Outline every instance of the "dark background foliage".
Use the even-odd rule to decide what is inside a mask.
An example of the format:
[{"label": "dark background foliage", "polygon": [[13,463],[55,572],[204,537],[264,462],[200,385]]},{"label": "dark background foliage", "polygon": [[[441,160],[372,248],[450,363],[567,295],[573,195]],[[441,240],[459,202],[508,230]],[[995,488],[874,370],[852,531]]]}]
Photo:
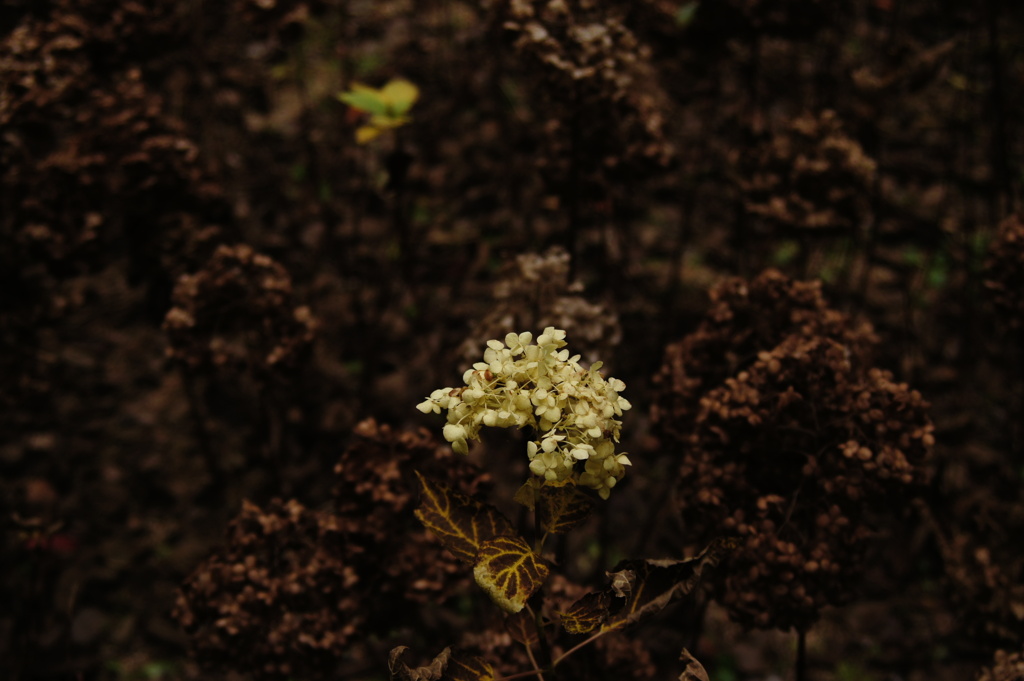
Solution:
[{"label": "dark background foliage", "polygon": [[[700,599],[574,660],[576,678],[673,678],[681,641],[721,680],[790,674],[792,639],[735,625],[805,627],[813,679],[960,678],[996,661],[986,678],[1017,679],[1024,636],[1024,368],[1021,189],[1024,182],[1024,8],[1003,0],[749,1],[413,0],[4,0],[0,5],[0,524],[0,675],[12,679],[386,678],[387,650],[401,642],[427,658],[451,644],[470,646],[512,674],[528,665],[491,606],[413,518],[416,467],[505,505],[526,473],[521,440],[496,436],[466,462],[415,428],[441,426],[412,407],[434,388],[453,384],[487,339],[554,323],[568,330],[569,346],[625,381],[632,409],[624,427],[633,468],[589,526],[555,548],[565,574],[550,592],[569,601],[623,556],[682,557],[720,533],[779,543],[770,557],[751,547]],[[409,124],[364,147],[353,143],[359,119],[334,97],[357,80],[377,86],[403,76],[421,89]],[[779,456],[780,468],[752,474],[744,461],[806,450],[841,452],[849,463]],[[792,385],[811,397],[802,405],[772,401]],[[794,517],[778,499],[807,481]],[[869,442],[851,434],[854,421],[880,434]],[[824,516],[819,537],[792,531]],[[910,452],[914,472],[901,470],[893,451]],[[779,530],[775,507],[800,521]],[[904,472],[914,491],[890,491]],[[859,529],[852,547],[839,518]],[[839,566],[821,577],[822,556]]]}]

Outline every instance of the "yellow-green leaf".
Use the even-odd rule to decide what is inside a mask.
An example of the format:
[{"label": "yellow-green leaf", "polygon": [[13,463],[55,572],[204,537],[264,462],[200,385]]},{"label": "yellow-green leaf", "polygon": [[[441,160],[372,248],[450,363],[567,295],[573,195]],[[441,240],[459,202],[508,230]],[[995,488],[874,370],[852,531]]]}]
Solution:
[{"label": "yellow-green leaf", "polygon": [[384,98],[381,91],[358,83],[353,83],[350,90],[337,95],[339,100],[351,107],[370,114],[383,116],[388,114],[388,103]]},{"label": "yellow-green leaf", "polygon": [[369,124],[371,125],[386,130],[397,128],[409,122],[411,119],[405,116],[383,116],[375,115],[370,117]]},{"label": "yellow-green leaf", "polygon": [[539,508],[541,527],[546,532],[554,534],[563,534],[583,523],[589,516],[595,503],[585,494],[573,485],[559,487],[545,487],[541,489],[540,504]]},{"label": "yellow-green leaf", "polygon": [[407,113],[412,106],[417,101],[419,94],[419,89],[412,83],[403,79],[393,79],[384,86],[381,91],[382,98],[387,105],[390,113],[395,116],[402,116]]},{"label": "yellow-green leaf", "polygon": [[405,116],[419,97],[419,90],[415,85],[405,79],[395,79],[390,81],[382,88],[378,89],[356,82],[352,83],[350,90],[339,94],[338,99],[349,106],[372,115],[392,119],[402,119],[402,123],[409,122]]},{"label": "yellow-green leaf", "polygon": [[356,142],[359,144],[365,144],[375,139],[383,132],[383,128],[367,125],[357,127],[356,134]]},{"label": "yellow-green leaf", "polygon": [[474,576],[477,582],[491,597],[499,607],[510,613],[516,613],[523,609],[527,600],[542,584],[550,571],[538,554],[534,553],[525,540],[517,536],[499,536],[481,544],[474,570]]},{"label": "yellow-green leaf", "polygon": [[425,527],[435,534],[445,547],[461,560],[469,564],[474,564],[483,542],[500,536],[514,533],[511,524],[497,509],[451,489],[446,485],[426,478],[417,472],[422,491],[420,505],[415,514]]}]

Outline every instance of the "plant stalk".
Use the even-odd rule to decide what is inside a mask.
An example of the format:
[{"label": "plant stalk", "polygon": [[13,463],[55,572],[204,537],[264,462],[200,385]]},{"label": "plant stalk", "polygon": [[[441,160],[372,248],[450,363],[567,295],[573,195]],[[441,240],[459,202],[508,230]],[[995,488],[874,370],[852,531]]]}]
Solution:
[{"label": "plant stalk", "polygon": [[797,632],[797,645],[795,671],[795,681],[806,681],[806,668],[807,664],[806,657],[806,631],[802,629]]}]

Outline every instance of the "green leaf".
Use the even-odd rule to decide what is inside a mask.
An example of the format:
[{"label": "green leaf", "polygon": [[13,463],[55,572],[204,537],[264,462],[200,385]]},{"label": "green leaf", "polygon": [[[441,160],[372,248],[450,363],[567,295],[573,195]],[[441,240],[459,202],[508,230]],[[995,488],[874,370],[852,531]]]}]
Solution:
[{"label": "green leaf", "polygon": [[524,608],[527,600],[542,584],[549,573],[549,569],[523,538],[516,536],[500,536],[482,543],[474,569],[474,576],[479,586],[485,590],[499,607],[510,613],[517,613]]},{"label": "green leaf", "polygon": [[573,529],[586,521],[595,506],[593,500],[573,485],[558,487],[545,486],[541,490],[539,511],[542,530],[554,534],[563,534]]},{"label": "green leaf", "polygon": [[420,505],[414,514],[457,558],[470,565],[474,564],[483,543],[500,536],[515,534],[510,522],[494,507],[452,490],[446,485],[426,478],[417,472],[422,491]]},{"label": "green leaf", "polygon": [[940,288],[945,285],[948,279],[950,269],[948,259],[945,253],[939,253],[933,260],[930,268],[927,273],[927,281],[929,286],[933,288]]},{"label": "green leaf", "polygon": [[338,95],[338,99],[351,107],[370,114],[384,116],[388,115],[388,108],[387,103],[379,90],[354,82],[351,89]]},{"label": "green leaf", "polygon": [[781,267],[793,262],[800,253],[801,245],[796,241],[782,241],[776,249],[772,257],[774,264]]},{"label": "green leaf", "polygon": [[694,19],[699,6],[699,2],[694,1],[685,3],[679,7],[675,14],[675,20],[677,25],[681,27],[687,27]]}]

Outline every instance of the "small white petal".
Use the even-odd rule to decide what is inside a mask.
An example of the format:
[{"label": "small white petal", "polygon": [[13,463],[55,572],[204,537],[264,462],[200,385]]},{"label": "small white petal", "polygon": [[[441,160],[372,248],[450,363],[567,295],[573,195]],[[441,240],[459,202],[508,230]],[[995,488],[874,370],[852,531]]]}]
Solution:
[{"label": "small white petal", "polygon": [[461,425],[453,424],[446,424],[443,429],[443,437],[448,441],[453,443],[465,437],[465,430]]}]

